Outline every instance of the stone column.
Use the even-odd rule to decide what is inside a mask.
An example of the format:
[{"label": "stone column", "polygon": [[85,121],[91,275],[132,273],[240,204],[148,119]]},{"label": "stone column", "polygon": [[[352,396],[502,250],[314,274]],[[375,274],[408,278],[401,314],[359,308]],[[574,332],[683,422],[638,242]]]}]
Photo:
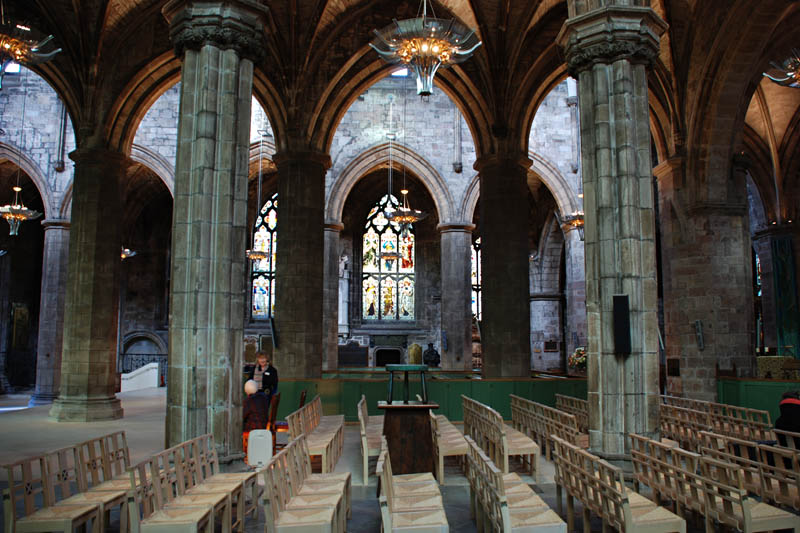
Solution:
[{"label": "stone column", "polygon": [[724,180],[730,190],[728,196],[712,203],[697,199],[685,182],[683,163],[677,158],[663,163],[653,170],[658,179],[661,223],[662,273],[664,294],[665,342],[668,372],[666,389],[670,393],[703,400],[715,401],[717,388],[716,368],[732,372],[735,366],[737,375],[750,377],[754,363],[754,328],[752,280],[752,255],[745,187],[746,162],[738,157],[730,177]]},{"label": "stone column", "polygon": [[43,268],[41,287],[39,329],[38,333],[36,379],[35,391],[29,402],[29,407],[51,403],[57,398],[59,393],[63,338],[64,312],[70,231],[70,224],[68,220],[56,219],[47,219],[41,222],[45,230],[44,237]]},{"label": "stone column", "polygon": [[339,249],[339,237],[344,225],[337,222],[329,222],[324,225],[324,275],[323,298],[323,358],[322,365],[324,370],[334,370],[338,368],[339,293],[339,268],[340,264]]},{"label": "stone column", "polygon": [[[613,5],[589,10],[587,3],[574,0],[569,3],[569,17],[557,40],[565,49],[569,72],[577,78],[581,137],[581,165],[584,184],[588,383],[591,449],[612,460],[623,460],[628,452],[627,433],[632,432],[655,436],[659,426],[657,315],[657,294],[647,78],[646,67],[658,54],[660,35],[667,27],[650,8]],[[615,346],[613,300],[614,295],[626,295],[629,305],[631,354],[618,353]]]},{"label": "stone column", "polygon": [[310,152],[287,152],[276,154],[273,160],[277,166],[279,199],[278,218],[281,222],[280,243],[277,248],[275,321],[277,330],[277,343],[275,363],[282,377],[311,379],[321,377],[323,346],[323,283],[325,272],[324,187],[325,174],[331,159],[326,155]]},{"label": "stone column", "polygon": [[170,36],[182,63],[181,87],[173,219],[171,266],[168,392],[166,427],[166,445],[173,445],[205,433],[213,434],[220,455],[225,462],[241,457],[241,427],[243,328],[243,308],[246,304],[247,176],[254,57],[260,48],[267,8],[249,0],[170,0],[162,11],[170,25]]},{"label": "stone column", "polygon": [[59,421],[95,421],[122,418],[123,410],[116,396],[117,367],[116,362],[119,294],[118,287],[120,263],[120,200],[119,181],[128,161],[122,154],[96,149],[78,149],[69,155],[75,162],[71,227],[69,238],[69,258],[64,311],[63,340],[59,394],[50,411],[50,416]]},{"label": "stone column", "polygon": [[482,274],[482,308],[481,339],[483,358],[483,375],[487,377],[530,377],[530,320],[528,243],[529,209],[526,170],[530,163],[524,156],[514,157],[489,156],[479,159],[474,166],[479,171],[480,187],[481,260]]},{"label": "stone column", "polygon": [[565,350],[567,357],[579,346],[585,346],[587,341],[586,330],[586,291],[584,251],[584,241],[580,238],[581,233],[577,230],[565,231],[565,240],[566,250],[565,257],[567,262],[566,267],[565,297],[566,301]]},{"label": "stone column", "polygon": [[443,223],[438,226],[441,236],[441,254],[442,334],[447,340],[447,349],[442,342],[442,368],[446,370],[470,370],[472,366],[471,315],[470,303],[471,295],[471,284],[470,279],[472,232],[475,227],[471,224],[453,224]]}]

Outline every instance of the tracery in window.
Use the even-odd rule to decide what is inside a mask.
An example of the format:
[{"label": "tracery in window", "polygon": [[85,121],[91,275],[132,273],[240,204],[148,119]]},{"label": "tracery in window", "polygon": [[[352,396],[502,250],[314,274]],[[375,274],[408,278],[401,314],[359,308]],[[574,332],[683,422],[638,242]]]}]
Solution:
[{"label": "tracery in window", "polygon": [[473,240],[471,251],[471,308],[473,316],[475,316],[477,320],[481,320],[481,252],[480,247],[481,241],[480,237]]},{"label": "tracery in window", "polygon": [[277,235],[277,211],[278,203],[276,192],[262,207],[255,221],[253,250],[266,252],[266,258],[253,262],[251,279],[252,283],[252,305],[251,316],[255,319],[268,319],[274,315],[275,295],[275,270]]},{"label": "tracery in window", "polygon": [[394,196],[386,195],[371,209],[368,215],[362,242],[362,317],[366,320],[414,320],[415,260],[415,238],[411,225],[402,225],[388,220],[384,214],[387,209],[394,210],[398,208],[399,202]]}]

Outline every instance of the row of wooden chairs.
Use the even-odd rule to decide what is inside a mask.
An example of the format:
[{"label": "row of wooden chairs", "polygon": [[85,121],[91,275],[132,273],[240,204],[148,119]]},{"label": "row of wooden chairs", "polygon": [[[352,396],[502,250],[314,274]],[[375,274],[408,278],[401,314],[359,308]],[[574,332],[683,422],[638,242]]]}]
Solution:
[{"label": "row of wooden chairs", "polygon": [[313,400],[287,416],[287,421],[289,428],[290,438],[295,439],[304,434],[311,456],[321,456],[321,472],[325,473],[332,472],[343,452],[344,426],[344,415],[335,415],[323,416],[321,400],[318,394]]},{"label": "row of wooden chairs", "polygon": [[[670,396],[661,396],[660,413],[662,421],[662,432],[686,433],[690,427],[692,431],[704,430],[754,441],[776,440],[768,411],[737,406]],[[688,446],[700,444],[696,441],[692,442],[691,435],[682,435],[683,441]]]},{"label": "row of wooden chairs", "polygon": [[305,436],[302,435],[292,441],[272,459],[262,471],[265,489],[262,502],[264,508],[266,533],[342,533],[346,531],[346,520],[350,516],[351,478],[349,473],[335,474],[331,473],[313,474]]},{"label": "row of wooden chairs", "polygon": [[433,440],[434,461],[436,466],[436,478],[440,484],[444,484],[444,457],[459,457],[463,468],[465,465],[464,461],[467,451],[467,443],[464,436],[458,428],[449,421],[445,415],[436,415],[431,410],[430,414],[431,428]]},{"label": "row of wooden chairs", "polygon": [[[115,432],[39,456],[27,458],[4,466],[9,486],[3,491],[4,513],[4,530],[10,533],[42,531],[72,531],[76,527],[91,524],[92,531],[103,531],[107,523],[110,510],[118,506],[123,510],[126,502],[126,491],[129,483],[126,470],[129,465],[129,452],[124,432]],[[124,533],[128,525],[121,512],[121,528]]]},{"label": "row of wooden chairs", "polygon": [[530,437],[516,429],[504,423],[501,415],[494,409],[462,394],[462,402],[464,421],[464,435],[469,436],[481,447],[498,467],[505,473],[509,473],[509,456],[519,456],[531,475],[535,477],[539,473],[538,463],[540,452],[540,448]]},{"label": "row of wooden chairs", "polygon": [[628,533],[644,532],[653,533],[685,533],[686,527],[685,520],[626,487],[622,470],[586,451],[558,437],[552,436],[555,446],[555,458],[557,493],[559,500],[559,513],[561,509],[561,487],[565,489],[567,496],[567,515],[568,531],[574,531],[574,499],[578,499],[583,505],[583,516],[584,530],[588,532],[591,513],[601,517],[605,531],[607,524],[618,531]]},{"label": "row of wooden chairs", "polygon": [[555,435],[571,443],[586,449],[589,441],[588,434],[580,432],[575,416],[566,412],[545,405],[537,402],[511,394],[510,399],[511,403],[512,423],[515,428],[533,438],[545,452],[546,458],[550,461],[553,443],[549,436]]},{"label": "row of wooden chairs", "polygon": [[477,445],[470,437],[465,437],[468,446],[467,463],[467,476],[470,486],[470,508],[471,516],[477,523],[478,531],[526,533],[566,533],[566,523],[515,473],[503,474],[492,461]]},{"label": "row of wooden chairs", "polygon": [[588,434],[589,426],[588,401],[587,400],[559,394],[555,394],[556,403],[555,407],[559,410],[574,415],[580,432]]},{"label": "row of wooden chairs", "polygon": [[714,523],[732,527],[744,533],[785,529],[792,529],[797,533],[800,529],[800,517],[771,505],[750,498],[744,484],[743,474],[740,465],[726,460],[725,454],[712,453],[702,455],[673,446],[668,446],[640,435],[631,435],[632,445],[631,449],[636,483],[647,485],[653,492],[656,498],[664,498],[674,502],[677,514],[684,516],[686,510],[693,511],[704,517],[706,533],[714,532]]},{"label": "row of wooden chairs", "polygon": [[447,533],[449,528],[440,491],[436,481],[430,473],[419,473],[400,475],[393,475],[387,441],[384,436],[382,440],[381,450],[376,468],[380,483],[379,505],[381,510],[382,530],[387,533],[410,533],[423,531],[427,533]]},{"label": "row of wooden chairs", "polygon": [[362,459],[363,484],[368,485],[369,467],[369,458],[379,456],[381,448],[381,438],[383,434],[383,428],[384,416],[369,416],[365,397],[363,394],[358,403],[357,408],[360,432],[360,444]]},{"label": "row of wooden chairs", "polygon": [[128,469],[129,479],[129,489],[127,495],[127,508],[132,532],[145,531],[213,531],[217,515],[222,532],[231,532],[234,528],[243,533],[246,515],[256,515],[257,507],[257,480],[255,472],[232,473],[221,473],[213,435],[208,434],[184,442],[153,455]]}]

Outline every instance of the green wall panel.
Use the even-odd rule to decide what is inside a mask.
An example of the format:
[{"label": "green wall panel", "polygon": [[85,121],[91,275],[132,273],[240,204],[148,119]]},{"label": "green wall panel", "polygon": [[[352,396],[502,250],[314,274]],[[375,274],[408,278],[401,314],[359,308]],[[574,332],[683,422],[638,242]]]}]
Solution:
[{"label": "green wall panel", "polygon": [[800,382],[792,381],[731,379],[722,379],[717,382],[719,403],[724,403],[757,409],[769,410],[773,424],[780,414],[779,403],[783,392],[791,390],[800,390]]}]

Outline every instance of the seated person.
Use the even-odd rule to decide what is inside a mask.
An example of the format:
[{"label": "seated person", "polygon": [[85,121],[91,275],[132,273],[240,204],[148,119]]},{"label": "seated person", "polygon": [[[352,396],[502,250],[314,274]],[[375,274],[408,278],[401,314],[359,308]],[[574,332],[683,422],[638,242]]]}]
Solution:
[{"label": "seated person", "polygon": [[[775,428],[780,430],[797,433],[800,433],[800,391],[794,390],[783,392],[781,400],[779,404],[780,414],[779,418],[775,422]],[[786,438],[780,434],[779,441],[781,446],[787,446]]]},{"label": "seated person", "polygon": [[248,379],[255,381],[258,387],[258,390],[263,392],[266,396],[268,405],[271,397],[277,391],[278,385],[278,375],[277,371],[271,364],[270,356],[266,352],[260,351],[256,354],[257,363],[249,372]]},{"label": "seated person", "polygon": [[265,394],[258,389],[257,383],[253,380],[248,380],[245,384],[244,388],[246,395],[243,404],[243,452],[247,455],[249,435],[251,430],[262,429],[266,429],[268,418],[269,403]]}]

